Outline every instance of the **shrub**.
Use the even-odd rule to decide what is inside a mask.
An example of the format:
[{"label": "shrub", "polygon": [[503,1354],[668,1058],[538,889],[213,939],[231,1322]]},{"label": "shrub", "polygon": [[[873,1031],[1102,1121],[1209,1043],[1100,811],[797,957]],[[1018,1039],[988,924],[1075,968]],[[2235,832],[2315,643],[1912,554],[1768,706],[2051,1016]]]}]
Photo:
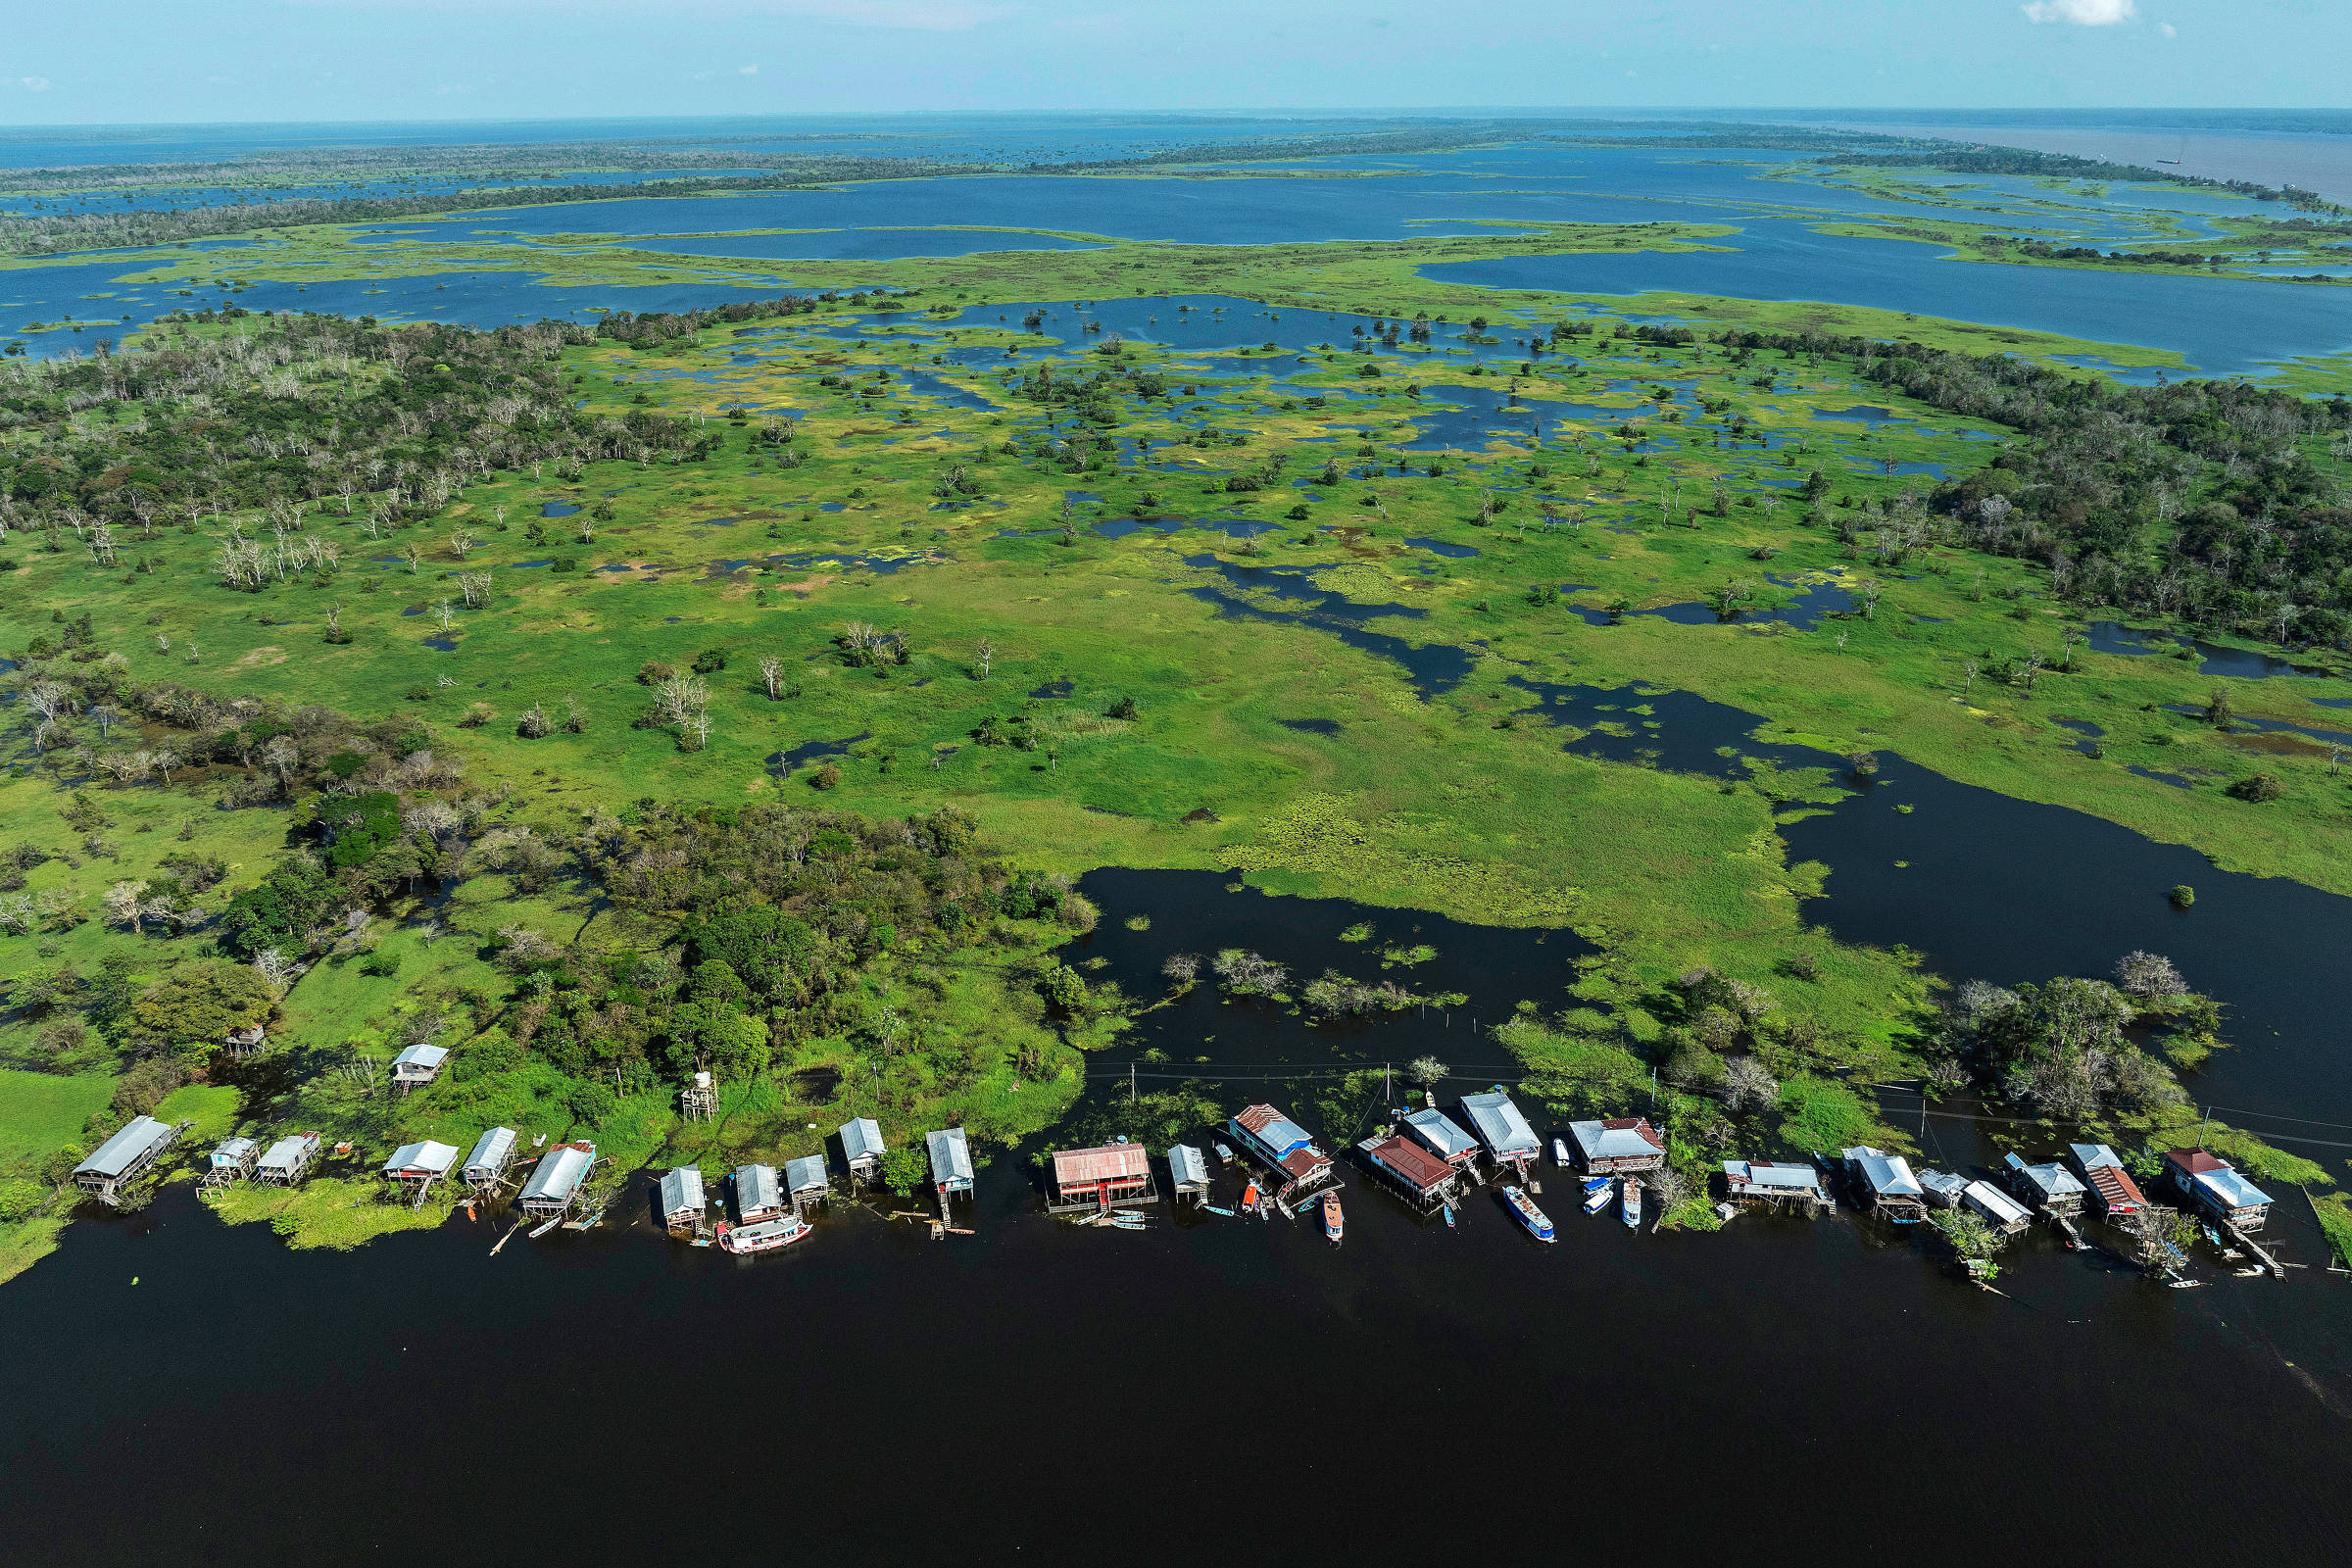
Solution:
[{"label": "shrub", "polygon": [[706,674],[722,671],[727,666],[728,657],[724,650],[713,648],[702,651],[693,660],[691,667],[695,673]]},{"label": "shrub", "polygon": [[2275,801],[2284,795],[2284,787],[2278,778],[2267,772],[2257,772],[2229,786],[2227,793],[2239,800],[2259,804]]}]

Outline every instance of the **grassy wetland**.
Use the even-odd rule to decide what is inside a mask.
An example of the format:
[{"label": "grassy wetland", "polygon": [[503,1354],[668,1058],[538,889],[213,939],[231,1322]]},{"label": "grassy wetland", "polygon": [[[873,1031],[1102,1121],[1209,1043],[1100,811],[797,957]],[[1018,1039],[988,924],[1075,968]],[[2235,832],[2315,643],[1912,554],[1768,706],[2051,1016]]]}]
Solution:
[{"label": "grassy wetland", "polygon": [[[2179,1078],[2229,1035],[2219,1008],[2149,969],[1965,1000],[1905,951],[1839,944],[1806,917],[1829,868],[1791,858],[1780,830],[1864,787],[1880,754],[2196,850],[2217,865],[2348,894],[2345,480],[2352,407],[2233,382],[2120,387],[2074,361],[2163,367],[2178,356],[1850,307],[1645,296],[1674,325],[1635,323],[1579,298],[1431,280],[1433,261],[1706,247],[1719,225],[1514,223],[1494,233],[1309,245],[1176,246],[1056,230],[1095,249],[726,266],[812,291],[717,310],[497,330],[193,309],[67,361],[0,363],[0,651],[8,660],[0,1178],[12,1273],[54,1241],[73,1160],[130,1113],[194,1121],[194,1136],[318,1127],[358,1149],[297,1194],[239,1189],[220,1211],[326,1247],[441,1218],[381,1200],[370,1173],[396,1143],[499,1125],[597,1141],[610,1170],[806,1153],[845,1115],[879,1115],[894,1144],[950,1120],[998,1145],[1053,1126],[1152,996],[1123,994],[1056,954],[1104,917],[1072,884],[1099,866],[1222,870],[1268,891],[1578,933],[1592,949],[1494,1032],[1553,1109],[1617,1111],[1657,1090],[1681,1164],[1904,1139],[1869,1090],[1897,1079],[1997,1100],[2044,1133],[2088,1124],[2135,1150],[2196,1129]],[[577,234],[415,251],[321,227],[277,230],[267,252],[145,258],[191,286],[527,266],[558,285],[682,280],[709,269]],[[1676,692],[1753,720],[1716,767],[1671,766],[1647,743]],[[2212,1138],[2269,1177],[2329,1191],[2336,1173],[2220,1126]],[[454,1048],[441,1082],[396,1100],[382,1064],[417,1040]],[[1330,988],[1277,994],[1302,1023],[1382,1004]],[[681,1121],[676,1090],[699,1067],[719,1077],[720,1114]],[[262,1022],[272,1043],[245,1063],[216,1052],[222,1027]]]}]

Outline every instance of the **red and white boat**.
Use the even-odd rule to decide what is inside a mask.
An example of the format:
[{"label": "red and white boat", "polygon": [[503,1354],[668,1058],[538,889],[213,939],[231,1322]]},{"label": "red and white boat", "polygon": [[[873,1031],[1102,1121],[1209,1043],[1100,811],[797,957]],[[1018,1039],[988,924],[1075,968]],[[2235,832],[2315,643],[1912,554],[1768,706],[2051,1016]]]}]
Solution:
[{"label": "red and white boat", "polygon": [[778,1217],[747,1225],[735,1226],[722,1222],[715,1228],[718,1246],[731,1252],[741,1254],[755,1253],[781,1249],[809,1235],[812,1227],[797,1213],[788,1213]]}]

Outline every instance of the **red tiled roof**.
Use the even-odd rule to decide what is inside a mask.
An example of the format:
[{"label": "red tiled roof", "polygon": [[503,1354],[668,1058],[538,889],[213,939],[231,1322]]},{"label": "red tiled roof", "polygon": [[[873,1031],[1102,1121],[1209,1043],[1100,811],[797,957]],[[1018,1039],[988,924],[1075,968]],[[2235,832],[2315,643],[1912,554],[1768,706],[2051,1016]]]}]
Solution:
[{"label": "red tiled roof", "polygon": [[2098,1193],[2105,1205],[2111,1208],[2121,1206],[2145,1207],[2145,1199],[2130,1175],[2119,1167],[2104,1165],[2091,1165],[2086,1172],[2090,1184]]},{"label": "red tiled roof", "polygon": [[1099,1183],[1143,1180],[1149,1176],[1149,1161],[1145,1149],[1139,1144],[1124,1144],[1056,1152],[1054,1158],[1055,1183],[1058,1187],[1089,1186]]},{"label": "red tiled roof", "polygon": [[1330,1168],[1330,1159],[1310,1149],[1301,1149],[1294,1152],[1280,1162],[1280,1167],[1295,1180],[1304,1180]]},{"label": "red tiled roof", "polygon": [[2192,1175],[2231,1168],[2227,1163],[2205,1150],[2175,1150],[2167,1152],[2166,1159]]}]

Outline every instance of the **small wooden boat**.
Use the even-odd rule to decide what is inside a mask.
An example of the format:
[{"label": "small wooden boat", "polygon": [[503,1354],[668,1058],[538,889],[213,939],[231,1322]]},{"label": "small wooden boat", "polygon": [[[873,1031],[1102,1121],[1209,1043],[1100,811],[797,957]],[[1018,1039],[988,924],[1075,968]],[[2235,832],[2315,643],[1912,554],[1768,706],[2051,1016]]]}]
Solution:
[{"label": "small wooden boat", "polygon": [[1344,1233],[1344,1218],[1341,1202],[1336,1193],[1326,1192],[1320,1199],[1321,1220],[1325,1236],[1336,1245],[1342,1241]]},{"label": "small wooden boat", "polygon": [[1585,1193],[1602,1192],[1607,1191],[1612,1185],[1612,1178],[1605,1176],[1593,1176],[1584,1180],[1582,1184]]},{"label": "small wooden boat", "polygon": [[1444,1207],[1445,1220],[1449,1229],[1457,1228],[1456,1223],[1454,1206],[1450,1203],[1446,1203]]},{"label": "small wooden boat", "polygon": [[1555,1165],[1563,1168],[1569,1165],[1570,1159],[1566,1139],[1556,1136],[1552,1141],[1552,1152]]},{"label": "small wooden boat", "polygon": [[1642,1206],[1642,1186],[1637,1179],[1629,1176],[1622,1181],[1621,1216],[1625,1225],[1630,1229],[1638,1229],[1641,1220]]},{"label": "small wooden boat", "polygon": [[1233,1150],[1222,1143],[1213,1143],[1212,1147],[1218,1158],[1221,1163],[1229,1164],[1234,1160],[1235,1156]]},{"label": "small wooden boat", "polygon": [[1597,1213],[1608,1204],[1613,1195],[1611,1185],[1604,1180],[1598,1187],[1589,1189],[1585,1198],[1583,1207],[1588,1214]]},{"label": "small wooden boat", "polygon": [[1235,1210],[1218,1205],[1203,1202],[1200,1207],[1209,1212],[1226,1217],[1238,1217]]},{"label": "small wooden boat", "polygon": [[1539,1241],[1549,1243],[1556,1239],[1555,1227],[1521,1188],[1513,1185],[1502,1188],[1502,1196],[1506,1203],[1527,1230]]},{"label": "small wooden boat", "polygon": [[562,1221],[563,1216],[559,1214],[547,1219],[527,1233],[530,1239],[536,1240],[554,1230]]},{"label": "small wooden boat", "polygon": [[735,1227],[723,1222],[716,1227],[716,1238],[719,1246],[732,1253],[747,1254],[781,1249],[808,1236],[812,1228],[796,1213],[788,1213],[776,1218]]},{"label": "small wooden boat", "polygon": [[1247,1184],[1241,1200],[1242,1208],[1246,1211],[1254,1212],[1258,1206],[1259,1190],[1253,1179]]}]

